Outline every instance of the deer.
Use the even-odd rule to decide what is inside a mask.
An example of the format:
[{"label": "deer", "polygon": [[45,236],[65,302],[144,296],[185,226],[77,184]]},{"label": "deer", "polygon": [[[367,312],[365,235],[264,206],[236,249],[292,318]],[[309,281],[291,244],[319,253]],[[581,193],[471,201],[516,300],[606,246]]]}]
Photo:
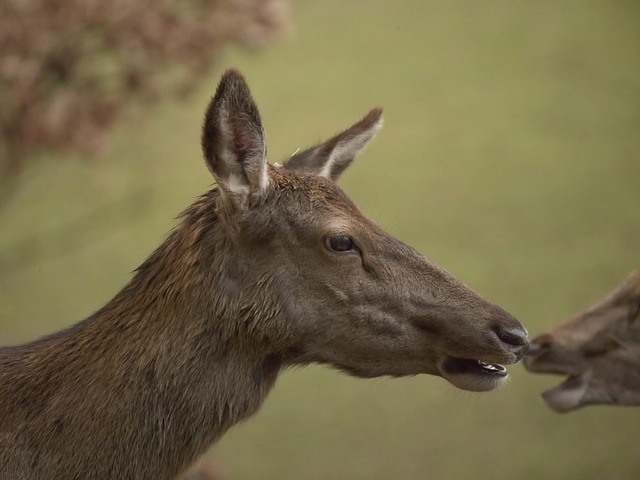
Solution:
[{"label": "deer", "polygon": [[186,472],[179,476],[177,480],[221,480],[224,478],[219,467],[215,462],[208,458],[201,458],[188,468]]},{"label": "deer", "polygon": [[566,381],[542,394],[543,399],[550,408],[561,413],[572,411],[588,405],[640,405],[640,268],[629,274],[619,286],[594,306],[536,337],[532,342],[524,363],[528,370],[535,373],[549,373],[567,376]]},{"label": "deer", "polygon": [[179,476],[232,426],[256,414],[283,369],[311,364],[327,365],[359,378],[428,374],[441,377],[459,389],[478,392],[493,390],[507,381],[507,367],[523,358],[528,346],[527,332],[513,316],[380,227],[362,213],[335,182],[381,127],[383,109],[375,108],[354,125],[323,142],[292,155],[283,166],[267,162],[265,132],[256,103],[242,74],[233,69],[224,72],[205,114],[201,140],[204,160],[216,184],[183,212],[177,226],[136,271],[128,284],[97,312],[66,329],[22,345],[0,349],[0,478],[16,480],[105,479],[165,480]]}]

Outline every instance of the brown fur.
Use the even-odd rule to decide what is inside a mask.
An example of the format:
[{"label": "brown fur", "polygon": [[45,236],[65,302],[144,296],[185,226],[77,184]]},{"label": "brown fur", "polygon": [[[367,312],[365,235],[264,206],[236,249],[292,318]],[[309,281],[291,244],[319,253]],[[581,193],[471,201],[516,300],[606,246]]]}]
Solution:
[{"label": "brown fur", "polygon": [[[231,71],[224,76],[206,114],[202,142],[207,164],[219,186],[202,196],[184,212],[180,225],[137,271],[130,283],[96,314],[66,330],[25,345],[0,349],[0,478],[18,480],[107,479],[163,480],[176,477],[234,424],[256,413],[283,367],[317,362],[331,365],[358,376],[432,374],[442,376],[458,387],[470,390],[488,390],[499,386],[505,377],[482,369],[476,361],[513,363],[523,356],[527,344],[526,333],[515,319],[364,217],[334,181],[380,127],[381,110],[375,110],[349,129],[301,155],[281,169],[266,165],[263,125],[245,82],[237,72]],[[331,239],[353,239],[353,249],[334,251]]]},{"label": "brown fur", "polygon": [[597,305],[536,338],[525,363],[530,372],[552,373],[569,376],[566,382],[544,393],[543,397],[549,406],[560,413],[593,404],[640,405],[640,270],[636,270],[617,288]]}]

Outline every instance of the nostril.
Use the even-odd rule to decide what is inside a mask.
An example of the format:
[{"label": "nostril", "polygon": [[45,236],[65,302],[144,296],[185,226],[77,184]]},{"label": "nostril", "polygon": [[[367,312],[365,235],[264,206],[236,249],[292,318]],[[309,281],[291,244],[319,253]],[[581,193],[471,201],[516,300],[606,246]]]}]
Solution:
[{"label": "nostril", "polygon": [[527,353],[529,348],[529,344],[527,332],[521,328],[511,328],[499,326],[495,326],[493,329],[497,336],[504,344],[508,346],[509,350],[520,359],[524,357]]},{"label": "nostril", "polygon": [[497,336],[504,344],[508,346],[509,350],[519,358],[521,358],[526,355],[529,347],[529,343],[527,333],[524,329],[520,328],[506,327],[495,325],[493,330]]},{"label": "nostril", "polygon": [[505,328],[498,326],[494,328],[494,330],[499,339],[508,345],[515,347],[521,347],[529,344],[528,337],[526,333],[523,329],[515,328]]}]

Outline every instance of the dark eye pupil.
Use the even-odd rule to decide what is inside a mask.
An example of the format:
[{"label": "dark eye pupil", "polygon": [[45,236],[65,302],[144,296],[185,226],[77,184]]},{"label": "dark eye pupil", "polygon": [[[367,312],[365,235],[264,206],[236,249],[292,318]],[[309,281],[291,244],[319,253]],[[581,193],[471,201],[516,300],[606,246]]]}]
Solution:
[{"label": "dark eye pupil", "polygon": [[337,235],[328,238],[328,244],[331,249],[337,252],[343,252],[348,251],[353,249],[354,245],[352,238],[346,235]]}]

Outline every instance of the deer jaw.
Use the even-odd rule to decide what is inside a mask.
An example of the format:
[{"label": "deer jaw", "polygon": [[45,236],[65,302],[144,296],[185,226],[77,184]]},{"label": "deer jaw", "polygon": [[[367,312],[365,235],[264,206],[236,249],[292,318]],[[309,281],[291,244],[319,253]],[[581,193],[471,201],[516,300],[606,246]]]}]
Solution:
[{"label": "deer jaw", "polygon": [[[460,388],[477,391],[490,390],[505,382],[506,370],[499,364],[512,364],[523,356],[527,344],[526,333],[516,320],[503,310],[491,304],[442,269],[387,233],[364,216],[334,182],[381,126],[381,109],[375,109],[354,126],[323,143],[295,155],[281,168],[267,167],[262,129],[257,111],[245,87],[232,75],[223,79],[205,119],[203,146],[209,166],[220,186],[219,204],[210,206],[220,213],[243,270],[258,278],[261,283],[254,288],[270,288],[269,293],[260,296],[275,299],[270,327],[263,326],[256,330],[272,339],[282,337],[279,353],[286,364],[325,363],[361,377],[414,375],[424,373],[442,376]],[[346,242],[337,252],[331,242]],[[242,283],[250,289],[251,279]]]},{"label": "deer jaw", "polygon": [[549,373],[569,376],[565,382],[543,393],[543,398],[549,407],[559,412],[565,412],[591,404],[640,405],[640,269],[630,275],[623,284],[600,303],[592,308],[538,337],[533,341],[525,362],[527,369],[536,373]]}]

